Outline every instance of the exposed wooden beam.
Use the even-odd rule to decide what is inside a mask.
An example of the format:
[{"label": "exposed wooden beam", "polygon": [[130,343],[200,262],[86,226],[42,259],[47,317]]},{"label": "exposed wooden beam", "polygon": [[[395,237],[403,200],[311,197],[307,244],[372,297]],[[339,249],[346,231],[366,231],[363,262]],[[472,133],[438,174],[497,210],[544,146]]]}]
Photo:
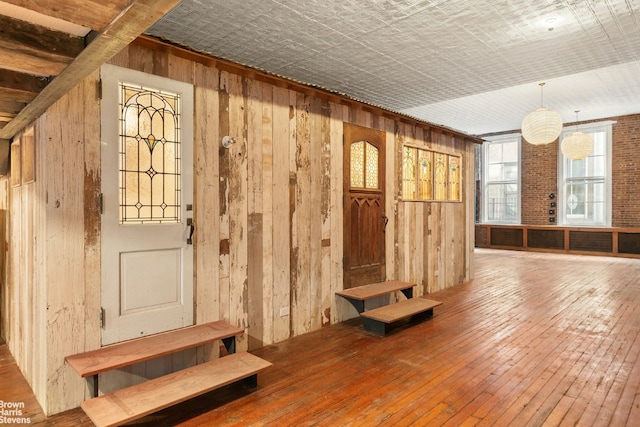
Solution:
[{"label": "exposed wooden beam", "polygon": [[2,96],[2,92],[0,90],[0,111],[4,113],[17,115],[27,104],[26,102],[19,102],[12,99],[8,99]]},{"label": "exposed wooden beam", "polygon": [[130,43],[145,30],[172,9],[181,0],[138,0],[133,2],[98,36],[50,83],[46,86],[34,100],[26,107],[6,126],[0,132],[0,138],[9,139],[41,115],[55,102],[77,84]]},{"label": "exposed wooden beam", "polygon": [[47,80],[44,78],[17,72],[10,70],[6,70],[0,69],[0,99],[13,99],[19,102],[31,102],[36,96],[47,84]]},{"label": "exposed wooden beam", "polygon": [[0,15],[0,57],[2,57],[2,68],[43,76],[57,75],[84,49],[84,38],[57,31],[6,16]]},{"label": "exposed wooden beam", "polygon": [[86,27],[99,32],[103,31],[107,26],[131,1],[126,0],[38,0],[37,2],[32,0],[2,0],[8,3],[28,9],[48,16],[52,16],[62,20]]}]

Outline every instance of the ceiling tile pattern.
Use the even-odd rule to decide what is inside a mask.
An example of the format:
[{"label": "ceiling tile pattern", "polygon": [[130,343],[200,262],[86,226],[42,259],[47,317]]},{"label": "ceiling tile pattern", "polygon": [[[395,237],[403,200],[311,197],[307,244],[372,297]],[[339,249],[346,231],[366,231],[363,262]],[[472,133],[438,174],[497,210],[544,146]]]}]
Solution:
[{"label": "ceiling tile pattern", "polygon": [[185,0],[149,29],[146,33],[214,56],[224,58],[306,83],[317,85],[368,102],[475,135],[518,129],[523,116],[540,105],[539,81],[545,81],[544,105],[559,112],[565,121],[574,120],[576,108],[581,110],[580,119],[588,119],[640,112],[640,0],[514,0],[497,2],[492,0]]}]

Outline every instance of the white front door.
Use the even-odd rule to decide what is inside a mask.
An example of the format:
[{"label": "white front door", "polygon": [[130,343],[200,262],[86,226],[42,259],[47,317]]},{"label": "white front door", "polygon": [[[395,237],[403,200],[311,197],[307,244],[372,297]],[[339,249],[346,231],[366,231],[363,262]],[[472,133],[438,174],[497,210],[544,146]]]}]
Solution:
[{"label": "white front door", "polygon": [[188,84],[105,64],[101,69],[102,89],[101,117],[102,229],[102,297],[103,318],[102,345],[108,344],[191,325],[193,321],[193,247],[189,241],[192,233],[193,163],[192,157],[193,87]]}]

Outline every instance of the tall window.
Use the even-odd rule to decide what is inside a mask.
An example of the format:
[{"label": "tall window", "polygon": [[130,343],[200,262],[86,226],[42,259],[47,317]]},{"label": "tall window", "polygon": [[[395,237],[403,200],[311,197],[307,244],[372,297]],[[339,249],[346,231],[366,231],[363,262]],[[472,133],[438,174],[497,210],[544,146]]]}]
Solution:
[{"label": "tall window", "polygon": [[520,223],[520,175],[519,171],[520,145],[520,136],[513,134],[493,137],[483,144],[483,221],[498,223]]},{"label": "tall window", "polygon": [[[579,160],[571,160],[559,154],[559,178],[560,202],[559,207],[562,225],[591,226],[611,226],[611,182],[610,178],[611,162],[611,128],[612,122],[601,122],[593,124],[580,126],[579,131],[589,134],[594,138],[594,150],[587,158]],[[576,130],[572,127],[568,127],[563,133],[562,138],[569,135]]]}]

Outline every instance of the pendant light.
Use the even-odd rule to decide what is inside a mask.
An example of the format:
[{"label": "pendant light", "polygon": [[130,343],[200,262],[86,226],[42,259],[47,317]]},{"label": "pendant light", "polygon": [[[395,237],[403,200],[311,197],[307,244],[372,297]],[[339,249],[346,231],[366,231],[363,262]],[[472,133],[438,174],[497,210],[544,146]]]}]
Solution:
[{"label": "pendant light", "polygon": [[578,125],[577,123],[579,110],[576,110],[576,131],[564,138],[561,144],[561,152],[568,158],[575,160],[583,159],[589,155],[590,155],[594,147],[594,141],[592,136],[578,131]]},{"label": "pendant light", "polygon": [[523,119],[521,127],[522,135],[527,142],[534,145],[544,145],[555,141],[558,137],[562,129],[562,118],[557,112],[543,108],[543,102],[542,91],[545,83],[539,83],[541,90],[541,107],[530,113]]}]

